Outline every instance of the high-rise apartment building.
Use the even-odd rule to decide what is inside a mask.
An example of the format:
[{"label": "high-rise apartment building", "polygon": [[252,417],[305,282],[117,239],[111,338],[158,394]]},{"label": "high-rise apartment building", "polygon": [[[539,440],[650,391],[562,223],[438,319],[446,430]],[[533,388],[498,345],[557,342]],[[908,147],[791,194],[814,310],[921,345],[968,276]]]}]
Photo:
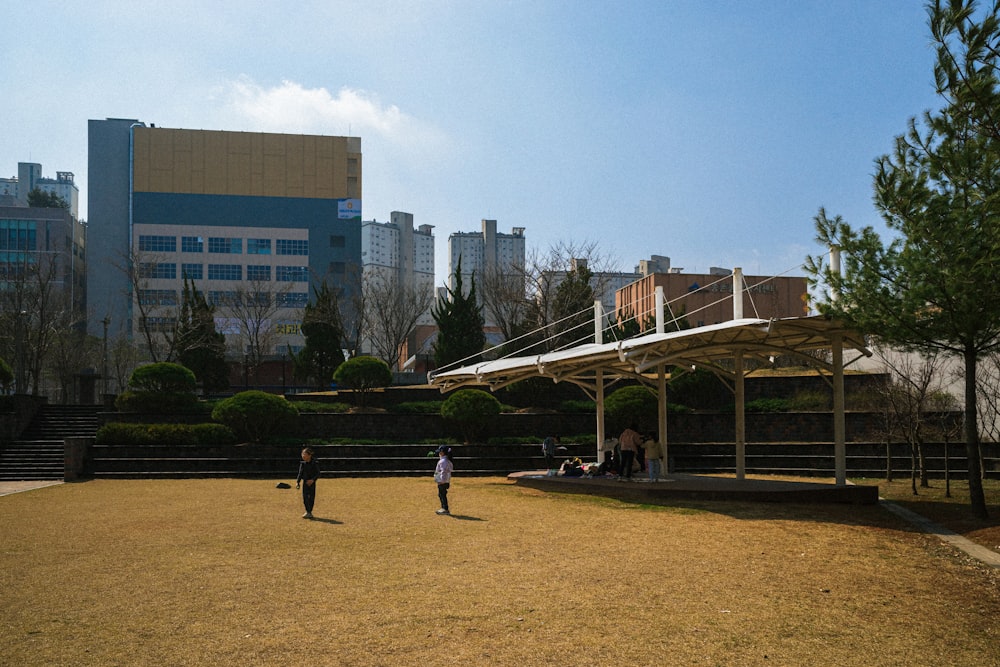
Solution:
[{"label": "high-rise apartment building", "polygon": [[216,305],[217,325],[231,343],[246,335],[246,318],[236,315],[232,303],[267,303],[265,329],[275,334],[271,352],[301,346],[300,318],[313,286],[322,280],[346,293],[354,288],[361,261],[362,172],[360,138],[158,128],[133,119],[89,120],[89,193],[90,267],[95,267],[88,280],[89,330],[97,335],[101,321],[108,317],[113,331],[135,332],[140,319],[154,328],[169,329],[175,320],[185,277]]},{"label": "high-rise apartment building", "polygon": [[[433,225],[424,224],[414,229],[412,213],[393,211],[390,215],[390,221],[383,223],[374,220],[362,222],[361,252],[364,274],[369,277],[376,273],[384,276],[391,276],[398,284],[424,292],[433,297],[435,274]],[[423,325],[434,324],[428,310],[417,323]]]},{"label": "high-rise apartment building", "polygon": [[515,227],[510,234],[497,233],[497,221],[483,219],[481,232],[459,232],[449,235],[449,286],[454,287],[454,273],[461,259],[462,279],[467,290],[473,273],[480,276],[485,271],[496,269],[502,271],[505,267],[516,266],[523,267],[525,262],[525,245],[524,228]]},{"label": "high-rise apartment building", "polygon": [[79,191],[74,181],[74,173],[66,171],[59,171],[55,179],[42,177],[42,164],[18,162],[18,176],[9,178],[0,178],[0,197],[10,196],[13,200],[5,200],[10,205],[28,205],[28,194],[35,189],[58,196],[66,202],[71,216],[77,220],[79,216]]}]

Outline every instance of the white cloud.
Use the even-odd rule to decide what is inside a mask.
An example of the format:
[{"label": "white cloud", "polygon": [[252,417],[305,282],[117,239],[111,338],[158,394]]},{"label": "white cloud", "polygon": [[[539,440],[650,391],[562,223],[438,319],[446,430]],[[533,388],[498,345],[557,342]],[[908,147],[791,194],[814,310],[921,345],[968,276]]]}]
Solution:
[{"label": "white cloud", "polygon": [[361,136],[374,135],[391,142],[426,142],[440,139],[438,131],[406,114],[396,105],[381,103],[377,95],[345,87],[334,93],[324,87],[308,88],[288,79],[275,87],[261,86],[248,77],[242,77],[230,83],[224,93],[224,110],[244,129],[271,132],[293,132]]}]

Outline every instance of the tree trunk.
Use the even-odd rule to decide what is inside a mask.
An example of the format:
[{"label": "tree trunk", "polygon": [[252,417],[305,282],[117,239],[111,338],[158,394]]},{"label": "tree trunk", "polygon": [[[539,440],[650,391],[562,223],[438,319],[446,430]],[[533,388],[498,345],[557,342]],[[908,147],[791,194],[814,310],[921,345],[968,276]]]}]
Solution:
[{"label": "tree trunk", "polygon": [[967,456],[968,462],[968,481],[970,496],[970,505],[973,513],[976,517],[984,519],[988,518],[982,482],[981,465],[981,457],[977,417],[977,395],[976,388],[977,354],[970,344],[965,351],[965,407],[964,424]]}]

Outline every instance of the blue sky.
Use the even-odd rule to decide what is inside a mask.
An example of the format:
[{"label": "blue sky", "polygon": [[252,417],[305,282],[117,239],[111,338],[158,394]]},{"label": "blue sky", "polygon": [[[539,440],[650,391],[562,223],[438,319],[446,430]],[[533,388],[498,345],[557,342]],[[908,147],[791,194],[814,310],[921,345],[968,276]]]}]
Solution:
[{"label": "blue sky", "polygon": [[538,0],[243,2],[45,0],[8,7],[0,24],[0,176],[15,175],[18,161],[41,162],[45,176],[74,171],[86,217],[87,119],[125,116],[167,127],[361,136],[365,219],[387,221],[393,209],[414,213],[415,223],[435,225],[438,283],[446,279],[448,234],[479,229],[481,218],[497,219],[500,232],[524,226],[529,249],[565,242],[595,242],[620,271],[655,253],[690,272],[740,265],[747,274],[801,275],[805,255],[818,253],[812,220],[821,205],[855,225],[882,225],[872,203],[873,161],[890,149],[910,118],[940,105],[932,84],[933,56],[923,3],[917,0],[787,0],[608,2]]}]

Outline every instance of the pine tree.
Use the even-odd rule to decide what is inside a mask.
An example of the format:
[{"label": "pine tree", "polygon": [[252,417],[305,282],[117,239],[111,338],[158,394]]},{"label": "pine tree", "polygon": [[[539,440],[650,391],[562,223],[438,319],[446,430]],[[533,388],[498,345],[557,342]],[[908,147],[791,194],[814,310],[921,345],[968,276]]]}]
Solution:
[{"label": "pine tree", "polygon": [[484,321],[481,306],[477,303],[475,278],[473,274],[468,294],[464,294],[461,270],[461,258],[459,258],[454,275],[454,288],[447,288],[448,298],[438,303],[432,310],[432,315],[438,328],[437,339],[434,344],[435,363],[439,369],[458,362],[469,364],[478,361],[485,346]]},{"label": "pine tree", "polygon": [[876,161],[875,202],[893,236],[886,244],[871,227],[855,231],[838,216],[829,219],[823,209],[815,219],[820,242],[840,248],[844,264],[843,275],[835,274],[818,258],[810,258],[807,268],[815,284],[826,283],[838,296],[820,304],[821,312],[840,318],[889,345],[926,354],[941,352],[963,359],[965,378],[965,432],[971,507],[974,514],[985,519],[987,513],[981,478],[976,382],[977,364],[982,357],[1000,351],[1000,292],[994,286],[995,269],[1000,263],[1000,133],[996,132],[1000,115],[1000,50],[1000,4],[977,23],[974,1],[930,2],[930,26],[939,51],[934,77],[945,104],[941,111],[924,113],[922,124],[912,119],[907,132],[896,139],[894,152]]},{"label": "pine tree", "polygon": [[215,330],[214,307],[208,304],[203,294],[199,292],[192,282],[185,278],[182,296],[182,303],[175,341],[178,361],[194,373],[205,393],[227,389],[229,385],[229,369],[225,359],[225,336]]},{"label": "pine tree", "polygon": [[338,366],[344,362],[342,346],[343,331],[338,300],[336,294],[324,280],[319,287],[313,289],[313,300],[305,306],[301,328],[305,341],[304,347],[294,358],[294,372],[296,377],[303,380],[313,380],[317,385],[325,386],[330,383]]}]

